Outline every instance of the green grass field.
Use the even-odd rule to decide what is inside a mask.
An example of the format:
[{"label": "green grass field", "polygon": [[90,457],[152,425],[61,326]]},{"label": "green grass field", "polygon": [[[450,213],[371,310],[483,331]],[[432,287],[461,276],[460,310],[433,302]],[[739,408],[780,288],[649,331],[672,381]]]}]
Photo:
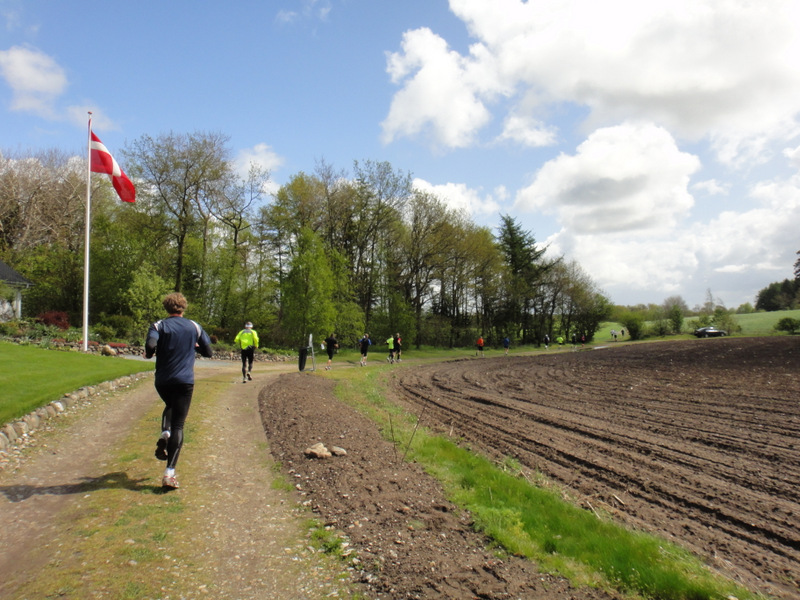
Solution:
[{"label": "green grass field", "polygon": [[800,319],[800,309],[796,310],[768,312],[760,312],[756,313],[735,315],[734,319],[742,328],[741,335],[751,336],[772,335],[786,335],[784,334],[775,332],[774,328],[778,321],[783,318],[788,317],[795,319]]},{"label": "green grass field", "polygon": [[134,373],[153,370],[154,363],[88,354],[44,349],[34,346],[24,346],[0,341],[0,388],[2,392],[0,399],[0,425],[22,416],[68,393],[85,386],[92,385]]},{"label": "green grass field", "polygon": [[[761,312],[745,314],[732,314],[733,321],[741,327],[741,331],[736,334],[743,336],[756,336],[787,335],[774,329],[779,320],[786,317],[800,320],[800,309],[794,310],[767,312]],[[611,322],[602,322],[595,336],[594,343],[605,343],[612,340],[609,332],[613,329],[618,331],[624,327],[619,323]],[[686,317],[684,321],[684,332],[680,335],[688,338],[693,336],[691,323],[697,319],[694,317]],[[652,326],[652,322],[645,322],[648,328]],[[669,336],[676,338],[681,336]]]}]

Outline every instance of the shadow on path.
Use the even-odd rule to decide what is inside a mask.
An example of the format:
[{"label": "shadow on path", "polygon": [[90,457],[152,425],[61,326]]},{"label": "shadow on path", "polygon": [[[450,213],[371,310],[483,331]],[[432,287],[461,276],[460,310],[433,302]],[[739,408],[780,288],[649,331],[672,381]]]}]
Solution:
[{"label": "shadow on path", "polygon": [[10,502],[20,502],[37,495],[67,495],[90,492],[101,489],[125,489],[139,492],[162,493],[162,486],[142,485],[150,478],[130,479],[126,472],[114,472],[97,477],[83,477],[80,482],[57,485],[47,485],[41,486],[22,484],[16,485],[0,486],[0,494],[4,494]]}]

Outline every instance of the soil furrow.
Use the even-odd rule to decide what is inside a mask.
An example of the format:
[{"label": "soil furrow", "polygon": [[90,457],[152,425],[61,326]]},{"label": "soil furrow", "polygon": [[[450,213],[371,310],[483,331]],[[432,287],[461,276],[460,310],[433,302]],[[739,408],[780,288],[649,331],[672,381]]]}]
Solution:
[{"label": "soil furrow", "polygon": [[603,499],[627,523],[676,539],[707,558],[709,562],[757,590],[784,598],[795,598],[800,580],[800,502],[797,491],[800,480],[797,404],[800,393],[800,341],[790,337],[706,340],[621,347],[599,351],[460,361],[405,373],[398,377],[398,396],[417,414],[426,403],[425,424],[477,446],[498,460],[511,455],[527,468],[537,469],[572,490],[574,497]]}]

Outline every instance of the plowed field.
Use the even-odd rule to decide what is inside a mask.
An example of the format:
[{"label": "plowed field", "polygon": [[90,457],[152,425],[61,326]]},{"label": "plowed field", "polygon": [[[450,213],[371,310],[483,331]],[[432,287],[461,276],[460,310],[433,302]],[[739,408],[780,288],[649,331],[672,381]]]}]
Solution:
[{"label": "plowed field", "polygon": [[397,397],[423,418],[423,423],[499,458],[512,456],[526,468],[544,473],[587,509],[609,513],[628,525],[667,537],[703,556],[710,565],[754,590],[787,599],[800,597],[800,339],[788,337],[756,338],[729,338],[631,345],[527,357],[476,358],[398,371]]}]

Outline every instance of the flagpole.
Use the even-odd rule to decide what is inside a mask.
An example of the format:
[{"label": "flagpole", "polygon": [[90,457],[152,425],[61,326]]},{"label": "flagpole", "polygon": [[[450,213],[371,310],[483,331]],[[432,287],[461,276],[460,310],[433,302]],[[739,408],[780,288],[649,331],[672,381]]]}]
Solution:
[{"label": "flagpole", "polygon": [[89,260],[90,238],[91,193],[91,133],[92,129],[91,122],[92,111],[88,111],[88,116],[87,167],[86,205],[85,224],[84,272],[83,307],[83,341],[82,348],[84,352],[88,352],[88,325],[89,303]]}]

